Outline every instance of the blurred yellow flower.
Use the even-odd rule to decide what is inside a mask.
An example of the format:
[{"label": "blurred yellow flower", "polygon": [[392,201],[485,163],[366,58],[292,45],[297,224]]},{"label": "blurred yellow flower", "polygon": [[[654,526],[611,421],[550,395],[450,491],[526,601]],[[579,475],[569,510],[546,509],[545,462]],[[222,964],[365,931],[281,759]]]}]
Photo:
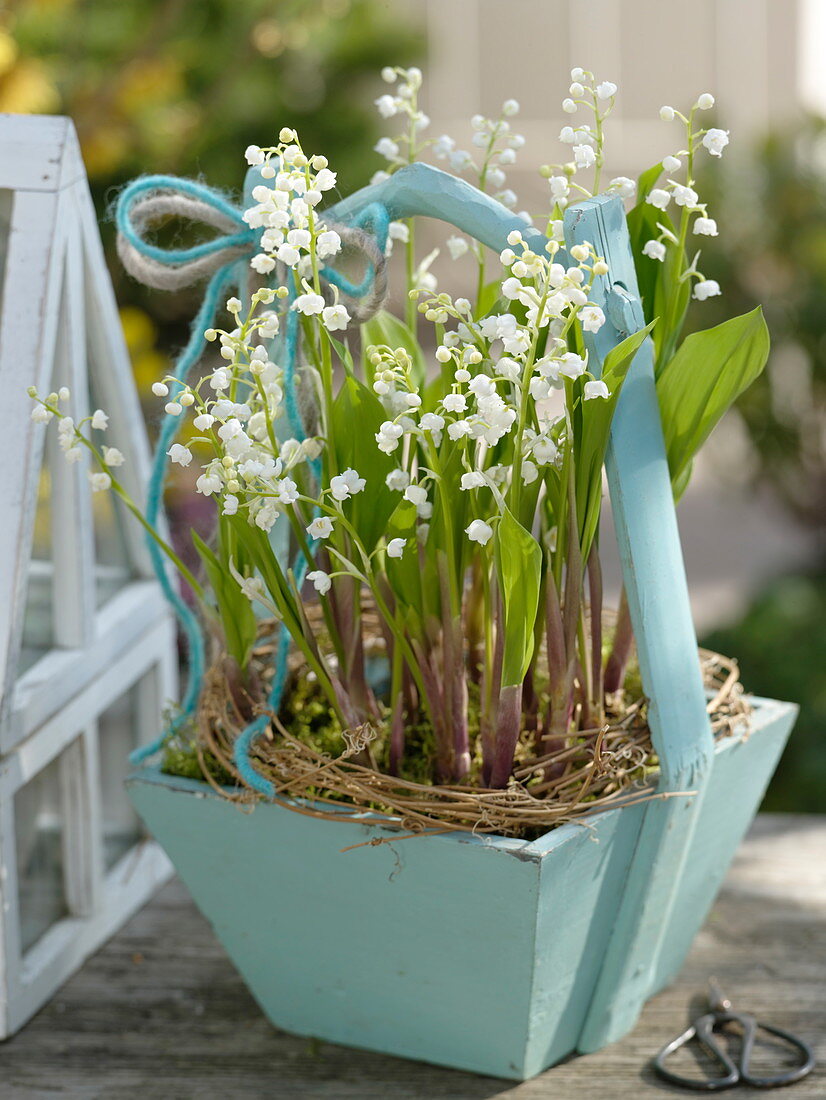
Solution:
[{"label": "blurred yellow flower", "polygon": [[106,176],[117,171],[124,159],[130,151],[129,129],[126,124],[113,121],[96,125],[93,129],[81,128],[79,136],[83,158],[90,178]]},{"label": "blurred yellow flower", "polygon": [[161,379],[171,370],[171,364],[168,356],[157,349],[157,328],[147,313],[138,307],[128,306],[120,309],[120,318],[140,398],[155,401],[151,394],[151,384]]},{"label": "blurred yellow flower", "polygon": [[122,73],[114,103],[128,115],[142,111],[147,107],[181,97],[185,91],[180,64],[169,56],[161,58],[142,58],[132,61]]},{"label": "blurred yellow flower", "polygon": [[[16,44],[0,31],[0,113],[47,113],[59,111],[61,102],[57,88],[50,78],[46,66],[35,59],[16,59]],[[9,45],[4,44],[4,38]]]}]

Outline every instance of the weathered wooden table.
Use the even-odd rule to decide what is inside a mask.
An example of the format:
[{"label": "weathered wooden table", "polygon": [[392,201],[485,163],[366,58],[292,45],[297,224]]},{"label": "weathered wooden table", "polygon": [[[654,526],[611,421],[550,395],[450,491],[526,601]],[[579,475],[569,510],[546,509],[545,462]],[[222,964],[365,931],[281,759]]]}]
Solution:
[{"label": "weathered wooden table", "polygon": [[[722,893],[676,984],[650,1002],[633,1034],[595,1055],[571,1060],[522,1085],[310,1042],[275,1031],[264,1019],[180,884],[173,882],[84,967],[20,1034],[0,1046],[0,1096],[5,1100],[37,1100],[41,1098],[170,1100],[256,1097],[331,1100],[479,1100],[497,1097],[519,1100],[613,1100],[680,1091],[660,1083],[646,1066],[653,1052],[685,1025],[690,1002],[713,973],[736,1004],[813,1042],[821,1064],[812,1076],[787,1091],[790,1100],[826,1099],[826,817],[769,815],[759,818],[739,854]],[[740,1087],[725,1094],[732,1097],[758,1096],[757,1091]]]}]

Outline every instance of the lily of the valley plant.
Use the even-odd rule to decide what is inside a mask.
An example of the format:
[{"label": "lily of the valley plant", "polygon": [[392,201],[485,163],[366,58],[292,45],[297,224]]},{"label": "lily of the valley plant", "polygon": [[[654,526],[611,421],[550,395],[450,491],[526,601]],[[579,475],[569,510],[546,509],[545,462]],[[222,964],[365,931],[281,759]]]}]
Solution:
[{"label": "lily of the valley plant", "polygon": [[[193,590],[252,697],[257,689],[250,662],[260,616],[271,616],[285,627],[342,731],[380,731],[387,770],[402,775],[410,761],[405,731],[425,723],[433,732],[432,780],[505,787],[522,747],[538,756],[605,722],[607,697],[622,687],[632,634],[623,608],[612,649],[603,641],[599,533],[603,465],[613,413],[629,367],[646,331],[625,339],[595,374],[584,350],[583,331],[597,332],[606,318],[589,296],[594,276],[608,271],[602,258],[584,244],[562,254],[562,211],[568,205],[605,188],[625,198],[640,287],[656,353],[658,389],[675,495],[685,490],[694,454],[727,408],[763,367],[769,343],[760,311],[680,339],[689,304],[721,292],[702,272],[699,247],[718,227],[695,187],[698,158],[721,156],[728,132],[704,124],[714,98],[702,94],[687,114],[663,106],[664,140],[675,150],[635,181],[603,178],[605,122],[614,105],[617,86],[576,68],[562,109],[573,117],[560,136],[572,160],[545,168],[550,202],[542,222],[549,244],[538,253],[515,230],[498,258],[454,233],[446,247],[477,289],[473,299],[437,292],[431,257],[417,256],[412,224],[392,223],[389,238],[406,247],[407,321],[380,312],[362,327],[361,341],[351,342],[351,309],[322,279],[343,248],[338,232],[325,224],[324,206],[337,181],[325,158],[305,151],[293,129],[282,129],[278,144],[245,153],[263,176],[245,220],[264,231],[252,267],[273,284],[254,293],[248,307],[231,297],[228,329],[207,331],[223,363],[190,386],[166,378],[153,386],[169,417],[192,417],[195,436],[170,448],[171,462],[200,467],[196,490],[216,501],[215,544],[196,543],[206,567],[202,585],[157,536]],[[524,141],[511,127],[519,105],[507,100],[498,119],[473,118],[472,151],[463,151],[447,136],[426,140],[427,118],[419,108],[420,71],[385,69],[388,91],[376,101],[382,118],[401,121],[400,133],[376,146],[388,163],[377,179],[429,153],[510,207],[517,202],[505,179]],[[120,452],[105,444],[106,416],[99,410],[75,424],[67,392],[36,398],[35,419],[56,419],[67,460],[93,453],[92,489],[116,492],[135,511],[117,477]],[[302,355],[317,414],[301,440],[286,425],[281,335],[288,308],[300,316]],[[365,670],[364,603],[377,611],[389,668],[389,693],[378,699]],[[303,591],[290,565],[303,556],[309,561]],[[277,552],[287,525],[294,552],[289,562]],[[309,598],[318,600],[322,615],[307,615]]]}]

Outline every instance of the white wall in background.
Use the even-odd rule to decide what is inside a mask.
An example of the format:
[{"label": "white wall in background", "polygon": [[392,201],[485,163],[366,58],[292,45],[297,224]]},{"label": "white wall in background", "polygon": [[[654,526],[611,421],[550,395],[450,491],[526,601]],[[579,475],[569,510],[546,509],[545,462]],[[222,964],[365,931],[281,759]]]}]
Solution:
[{"label": "white wall in background", "polygon": [[818,48],[813,41],[816,23],[826,21],[826,0],[693,0],[689,5],[664,0],[428,0],[423,4],[404,2],[403,6],[423,19],[429,44],[425,105],[433,120],[431,134],[450,133],[461,145],[469,140],[468,120],[473,113],[494,114],[505,97],[516,97],[522,106],[517,127],[528,139],[513,179],[518,192],[533,179],[539,164],[562,158],[557,133],[571,119],[560,111],[572,66],[581,65],[619,84],[620,94],[610,133],[608,151],[610,171],[632,174],[670,150],[678,131],[659,121],[658,109],[665,102],[688,106],[701,91],[710,91],[718,98],[718,120],[732,131],[732,147],[796,111],[800,100],[801,42],[806,41],[812,75],[806,87],[822,87],[825,37]]},{"label": "white wall in background", "polygon": [[809,110],[826,116],[826,0],[798,0],[800,7],[800,21],[798,90],[802,105]]}]

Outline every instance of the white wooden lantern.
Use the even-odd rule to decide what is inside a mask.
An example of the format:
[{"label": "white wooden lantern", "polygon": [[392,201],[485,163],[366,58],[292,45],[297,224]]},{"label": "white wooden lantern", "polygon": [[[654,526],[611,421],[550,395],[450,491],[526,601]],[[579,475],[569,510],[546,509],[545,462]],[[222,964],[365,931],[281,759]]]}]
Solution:
[{"label": "white wooden lantern", "polygon": [[0,115],[0,458],[0,963],[0,1039],[14,1033],[54,992],[67,976],[151,895],[172,870],[161,850],[144,836],[121,788],[130,750],[158,735],[164,707],[177,690],[173,621],[151,569],[142,534],[112,493],[91,494],[85,463],[67,464],[56,445],[56,433],[31,422],[28,385],[44,394],[65,385],[72,391],[68,411],[77,419],[98,406],[110,413],[109,435],[126,456],[122,480],[140,501],[149,463],[147,441],[75,131],[68,119]]}]

